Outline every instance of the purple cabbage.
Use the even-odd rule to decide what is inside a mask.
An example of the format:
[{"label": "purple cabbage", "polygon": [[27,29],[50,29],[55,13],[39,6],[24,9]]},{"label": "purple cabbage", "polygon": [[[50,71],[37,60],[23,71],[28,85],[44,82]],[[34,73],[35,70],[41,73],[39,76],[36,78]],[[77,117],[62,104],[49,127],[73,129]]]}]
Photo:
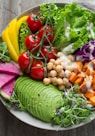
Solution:
[{"label": "purple cabbage", "polygon": [[95,40],[92,40],[90,41],[81,48],[77,50],[74,54],[77,61],[87,62],[93,60],[91,59],[95,59]]}]

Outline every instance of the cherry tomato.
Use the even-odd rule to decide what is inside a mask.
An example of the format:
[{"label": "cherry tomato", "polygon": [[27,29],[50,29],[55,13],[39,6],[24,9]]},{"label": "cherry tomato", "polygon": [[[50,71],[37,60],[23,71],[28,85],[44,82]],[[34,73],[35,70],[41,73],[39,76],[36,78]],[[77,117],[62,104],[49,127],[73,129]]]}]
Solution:
[{"label": "cherry tomato", "polygon": [[40,37],[33,34],[28,36],[27,36],[25,40],[25,44],[27,49],[30,50],[34,49],[35,50],[37,51],[39,48],[40,41]]},{"label": "cherry tomato", "polygon": [[[21,53],[20,57],[19,55],[18,63],[20,67],[22,70],[27,71],[30,63],[30,58],[28,53],[26,52],[22,52],[24,53]],[[33,60],[32,58],[32,62],[33,64]]]},{"label": "cherry tomato", "polygon": [[32,66],[30,70],[30,75],[33,79],[38,80],[42,80],[44,77],[44,70],[42,62],[41,61],[39,62],[35,62]]},{"label": "cherry tomato", "polygon": [[28,16],[27,20],[26,20],[31,31],[34,32],[38,31],[42,26],[43,25],[42,22],[41,18],[36,14],[32,14]]},{"label": "cherry tomato", "polygon": [[47,47],[43,47],[41,51],[42,51],[43,57],[44,59],[44,57],[47,58],[48,62],[50,59],[56,59],[57,50],[56,49],[54,46],[50,47],[51,46],[45,46]]},{"label": "cherry tomato", "polygon": [[[47,27],[44,26],[39,30],[38,35],[41,39],[44,35],[45,41],[46,42],[48,42],[48,40],[51,41],[54,39],[54,29],[50,26],[45,26]],[[46,38],[45,36],[46,34]]]}]

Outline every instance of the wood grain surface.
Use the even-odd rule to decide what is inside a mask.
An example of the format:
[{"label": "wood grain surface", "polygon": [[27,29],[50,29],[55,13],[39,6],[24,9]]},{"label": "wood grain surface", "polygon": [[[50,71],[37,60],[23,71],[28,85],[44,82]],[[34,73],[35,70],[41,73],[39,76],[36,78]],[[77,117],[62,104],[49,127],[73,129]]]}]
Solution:
[{"label": "wood grain surface", "polygon": [[[3,105],[0,101],[0,136],[95,136],[95,120],[94,120],[90,123],[86,125],[79,128],[67,131],[50,131],[37,128],[30,126],[22,122],[16,118],[11,114],[9,112]],[[74,0],[0,0],[0,33],[1,33],[3,29],[4,29],[11,19],[15,17],[25,10],[29,8],[31,8],[42,3],[51,2],[57,2],[55,3],[62,2],[71,2]],[[90,8],[91,8],[95,9],[95,0],[76,0],[79,3],[81,3]]]}]

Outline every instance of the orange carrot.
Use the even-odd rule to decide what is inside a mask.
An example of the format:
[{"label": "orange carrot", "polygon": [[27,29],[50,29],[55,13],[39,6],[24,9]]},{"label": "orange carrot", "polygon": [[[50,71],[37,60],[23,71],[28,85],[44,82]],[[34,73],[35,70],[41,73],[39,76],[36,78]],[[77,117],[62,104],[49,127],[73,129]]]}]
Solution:
[{"label": "orange carrot", "polygon": [[92,105],[95,106],[95,96],[94,96],[89,99]]},{"label": "orange carrot", "polygon": [[83,67],[83,63],[79,61],[76,62],[80,69],[81,71]]},{"label": "orange carrot", "polygon": [[72,83],[74,83],[77,78],[77,74],[73,72],[72,72],[69,78],[69,81]]},{"label": "orange carrot", "polygon": [[91,76],[95,76],[95,70],[93,70],[91,74],[93,75]]},{"label": "orange carrot", "polygon": [[87,75],[83,72],[80,73],[76,76],[78,77],[81,78],[79,77],[85,78],[86,76]]},{"label": "orange carrot", "polygon": [[93,59],[92,62],[93,67],[95,70],[95,59]]},{"label": "orange carrot", "polygon": [[84,79],[83,77],[80,77],[76,79],[74,83],[80,85],[81,85]]},{"label": "orange carrot", "polygon": [[88,63],[87,61],[84,65],[82,70],[83,70],[84,73],[88,67]]},{"label": "orange carrot", "polygon": [[89,75],[92,73],[90,69],[88,67],[85,72],[88,76]]},{"label": "orange carrot", "polygon": [[95,84],[92,84],[92,89],[95,90]]},{"label": "orange carrot", "polygon": [[89,99],[94,96],[95,96],[95,91],[86,91],[86,93],[84,94],[86,98],[90,98]]}]

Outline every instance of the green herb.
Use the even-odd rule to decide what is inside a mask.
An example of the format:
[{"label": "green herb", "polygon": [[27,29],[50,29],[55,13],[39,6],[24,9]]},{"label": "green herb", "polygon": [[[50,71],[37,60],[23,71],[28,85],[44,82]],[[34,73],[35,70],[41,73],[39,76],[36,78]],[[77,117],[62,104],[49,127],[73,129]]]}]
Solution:
[{"label": "green herb", "polygon": [[9,110],[9,107],[11,109],[12,108],[16,110],[18,110],[18,109],[22,111],[23,110],[25,110],[25,107],[22,105],[15,92],[14,92],[11,97],[7,102],[6,106]]},{"label": "green herb", "polygon": [[21,52],[26,51],[25,40],[26,37],[30,34],[31,34],[30,30],[26,22],[24,22],[26,21],[22,22],[19,32],[19,37],[18,35],[19,39],[18,37],[19,45],[20,54],[21,53],[23,53]]},{"label": "green herb", "polygon": [[78,86],[74,85],[76,86],[74,86],[70,89],[68,90],[64,90],[63,97],[63,106],[57,109],[55,117],[53,120],[55,124],[56,123],[60,125],[60,126],[67,127],[76,125],[81,123],[82,122],[86,121],[86,122],[90,121],[90,116],[92,112],[92,105],[88,103],[85,97],[80,94],[77,93]]},{"label": "green herb", "polygon": [[9,55],[9,50],[8,52],[7,46],[5,42],[0,42],[0,60],[4,62],[8,62],[12,60],[11,59]]}]

